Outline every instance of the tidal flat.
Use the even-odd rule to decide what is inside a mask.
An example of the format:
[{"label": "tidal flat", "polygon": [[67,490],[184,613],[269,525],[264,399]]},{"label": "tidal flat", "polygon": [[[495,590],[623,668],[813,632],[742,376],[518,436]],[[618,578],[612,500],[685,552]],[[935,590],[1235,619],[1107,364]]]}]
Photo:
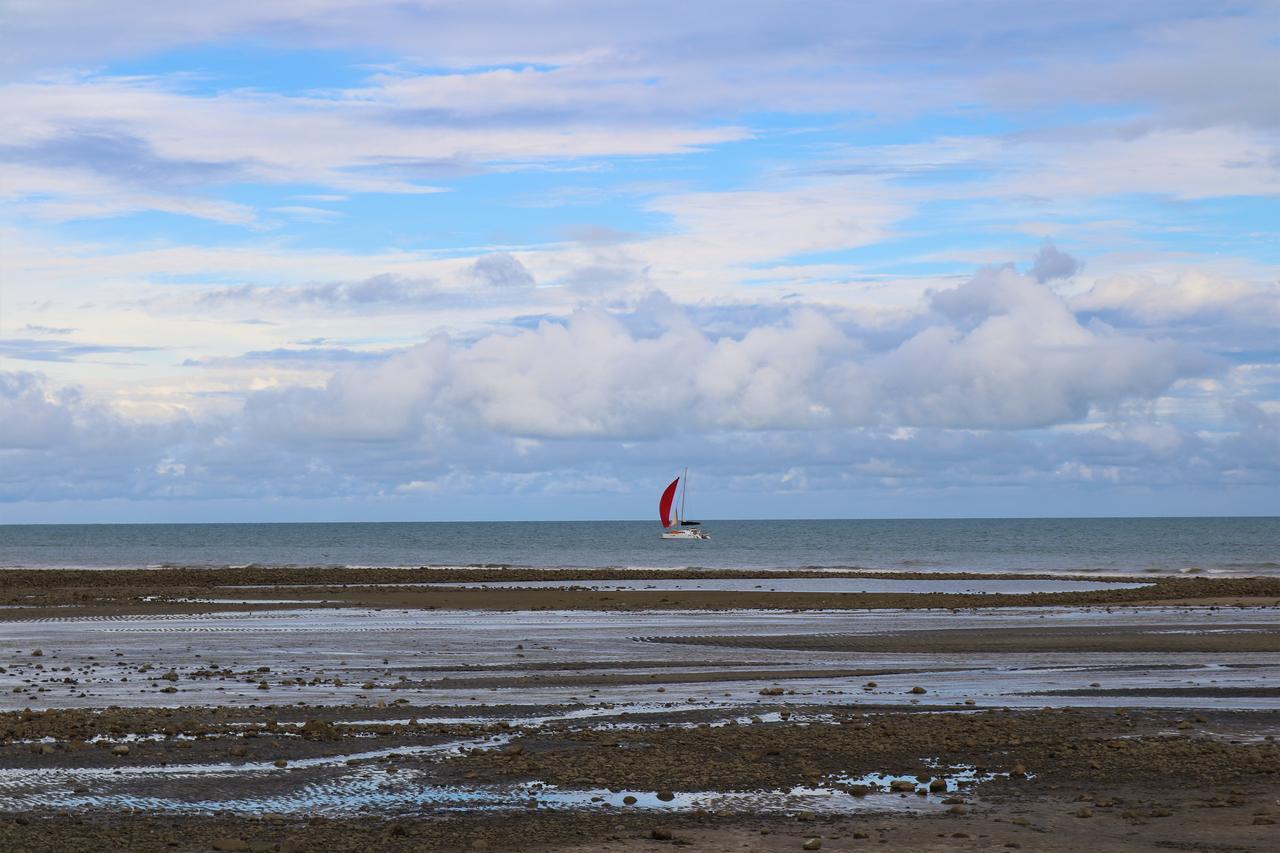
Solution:
[{"label": "tidal flat", "polygon": [[245,569],[0,570],[0,846],[11,850],[459,850],[657,850],[674,845],[709,850],[1019,849],[1052,850],[1273,850],[1280,793],[1280,580],[1264,578],[1079,578],[1055,590],[1039,576],[983,575],[980,587],[936,588],[928,574],[604,570],[452,569]]}]

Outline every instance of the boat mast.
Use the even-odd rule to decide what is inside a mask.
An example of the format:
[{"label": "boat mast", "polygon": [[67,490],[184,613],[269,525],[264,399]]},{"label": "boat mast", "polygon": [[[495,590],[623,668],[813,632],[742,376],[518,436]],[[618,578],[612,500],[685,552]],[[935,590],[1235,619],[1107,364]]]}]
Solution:
[{"label": "boat mast", "polygon": [[682,525],[685,518],[686,518],[685,509],[685,498],[687,494],[687,485],[688,481],[687,466],[684,470],[683,488],[681,492],[680,515]]}]

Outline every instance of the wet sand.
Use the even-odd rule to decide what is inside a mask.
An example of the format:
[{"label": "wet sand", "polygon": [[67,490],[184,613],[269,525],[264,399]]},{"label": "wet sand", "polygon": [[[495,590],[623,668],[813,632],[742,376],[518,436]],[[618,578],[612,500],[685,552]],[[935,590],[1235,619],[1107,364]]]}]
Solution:
[{"label": "wet sand", "polygon": [[[559,572],[556,589],[474,589],[401,585],[546,580],[548,573],[500,569],[250,569],[0,573],[0,849],[509,850],[656,850],[675,845],[708,850],[907,849],[1273,850],[1280,787],[1280,582],[1273,579],[1139,578],[1149,586],[1008,594],[573,589],[575,580],[643,581],[643,572]],[[768,581],[770,573],[661,573],[663,587],[679,576]]]}]

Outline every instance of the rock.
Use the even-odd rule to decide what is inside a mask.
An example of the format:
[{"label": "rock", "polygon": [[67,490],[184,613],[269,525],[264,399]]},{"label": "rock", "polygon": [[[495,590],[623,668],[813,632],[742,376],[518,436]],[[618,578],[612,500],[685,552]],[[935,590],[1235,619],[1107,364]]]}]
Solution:
[{"label": "rock", "polygon": [[166,680],[172,681],[176,681],[178,677],[177,671],[172,669],[160,677]]},{"label": "rock", "polygon": [[661,827],[656,827],[651,830],[651,837],[655,840],[672,840],[674,836],[673,832],[669,828]]},{"label": "rock", "polygon": [[816,820],[816,814],[811,811],[802,811],[796,814],[796,819],[799,821],[803,821],[807,822]]},{"label": "rock", "polygon": [[113,755],[120,756],[124,756],[129,754],[130,749],[127,745],[121,744],[113,747],[111,751]]},{"label": "rock", "polygon": [[917,695],[925,694],[927,692],[925,688],[919,686],[915,686],[910,689],[909,693]]},{"label": "rock", "polygon": [[220,838],[214,840],[211,845],[214,850],[223,851],[245,851],[249,849],[249,845],[244,840],[237,838]]},{"label": "rock", "polygon": [[929,784],[929,791],[933,793],[939,793],[945,791],[947,788],[947,782],[943,779],[933,779]]},{"label": "rock", "polygon": [[782,687],[766,687],[759,690],[759,695],[768,696],[776,696],[783,695],[784,691]]},{"label": "rock", "polygon": [[269,684],[265,681],[260,681],[257,685],[257,689],[262,690],[269,690]]},{"label": "rock", "polygon": [[627,795],[623,797],[622,802],[626,805],[632,805],[636,804],[637,800],[635,796],[631,795]]},{"label": "rock", "polygon": [[1014,777],[1025,777],[1026,773],[1026,768],[1021,762],[1017,762],[1010,772],[1010,775]]},{"label": "rock", "polygon": [[470,849],[481,850],[488,849],[489,845],[485,839],[476,839],[471,842]]},{"label": "rock", "polygon": [[375,689],[375,684],[372,682],[366,682],[361,685],[361,690],[371,690]]},{"label": "rock", "polygon": [[948,813],[958,815],[963,815],[968,813],[967,806],[960,804],[949,806]]},{"label": "rock", "polygon": [[522,754],[524,750],[523,746],[518,743],[511,743],[502,748],[502,754],[510,756],[516,756]]},{"label": "rock", "polygon": [[666,789],[657,792],[656,795],[657,799],[664,802],[668,802],[673,801],[675,797],[673,791]]},{"label": "rock", "polygon": [[873,689],[877,687],[877,682],[873,681],[869,681],[864,684],[864,689]]},{"label": "rock", "polygon": [[1255,816],[1252,821],[1252,825],[1258,826],[1269,825],[1273,825],[1277,822],[1272,818],[1264,816]]},{"label": "rock", "polygon": [[806,840],[802,845],[801,849],[806,851],[819,850],[822,846],[822,839],[815,837]]},{"label": "rock", "polygon": [[34,657],[40,657],[44,654],[42,650],[38,648],[31,651],[30,655]]},{"label": "rock", "polygon": [[335,741],[341,739],[341,735],[331,723],[317,719],[306,720],[301,730],[301,734],[304,739],[314,741]]},{"label": "rock", "polygon": [[1093,816],[1091,811],[1087,808],[1082,807],[1074,813],[1077,818],[1089,818]]},{"label": "rock", "polygon": [[243,745],[238,744],[231,746],[228,750],[228,756],[241,758],[246,756],[248,752],[247,748]]},{"label": "rock", "polygon": [[278,768],[283,768],[287,766],[288,762],[284,759],[275,759],[274,766]]},{"label": "rock", "polygon": [[972,698],[968,698],[964,700],[964,704],[972,706],[972,705],[976,705],[976,701]]},{"label": "rock", "polygon": [[912,792],[915,790],[916,786],[914,782],[907,780],[902,780],[892,780],[889,786],[891,791],[896,792]]}]

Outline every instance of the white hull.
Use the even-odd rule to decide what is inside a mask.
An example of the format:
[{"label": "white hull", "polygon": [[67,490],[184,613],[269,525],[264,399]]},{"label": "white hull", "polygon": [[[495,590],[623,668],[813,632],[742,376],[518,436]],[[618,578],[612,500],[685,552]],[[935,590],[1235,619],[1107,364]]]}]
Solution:
[{"label": "white hull", "polygon": [[697,528],[685,528],[681,529],[664,531],[661,535],[663,539],[688,539],[709,540],[709,535]]}]

